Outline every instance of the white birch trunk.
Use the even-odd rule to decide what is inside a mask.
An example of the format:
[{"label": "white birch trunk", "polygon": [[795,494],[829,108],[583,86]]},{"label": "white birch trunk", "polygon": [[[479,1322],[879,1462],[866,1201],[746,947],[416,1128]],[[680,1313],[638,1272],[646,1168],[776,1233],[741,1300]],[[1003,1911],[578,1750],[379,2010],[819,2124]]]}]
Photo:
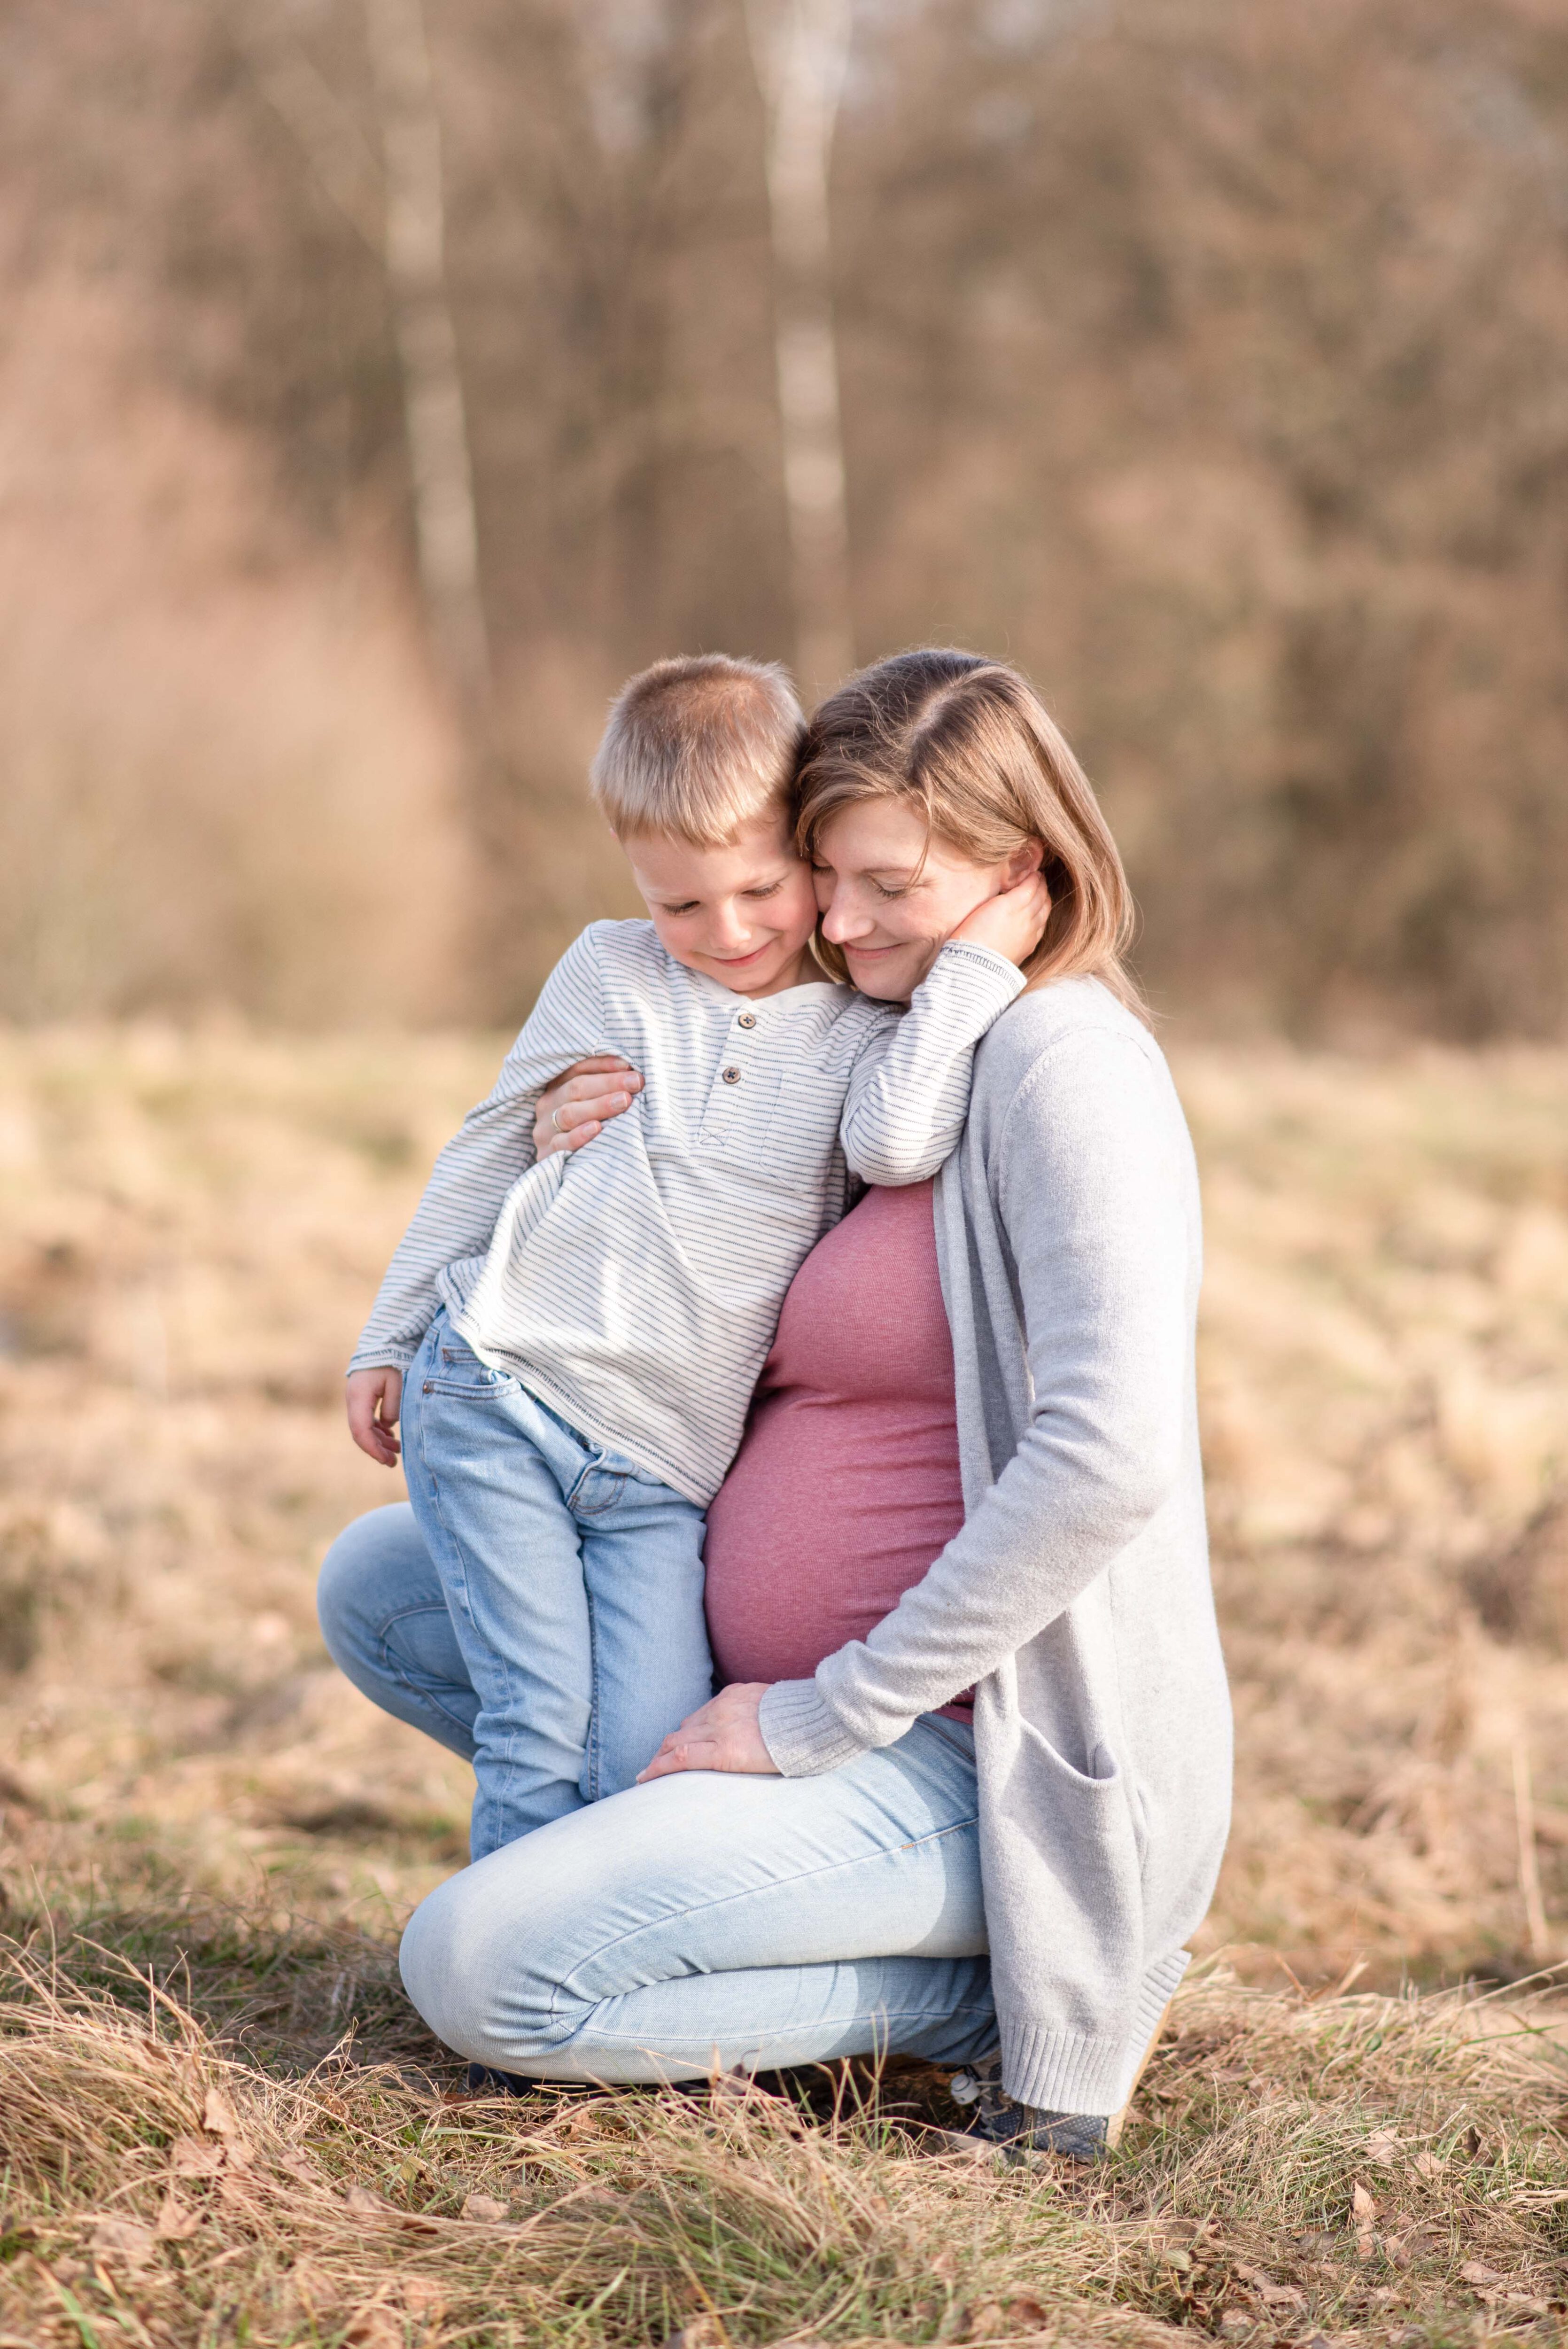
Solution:
[{"label": "white birch trunk", "polygon": [[746,0],[747,22],[767,120],[767,178],[775,274],[777,381],[790,546],[797,664],[802,692],[812,702],[837,684],[854,663],[844,461],[831,294],[829,177],[832,140],[849,55],[852,0]]},{"label": "white birch trunk", "polygon": [[466,411],[446,282],[444,201],[440,131],[422,0],[365,0],[366,24],[380,118],[385,196],[384,255],[402,384],[420,585],[438,656],[468,723],[482,730],[489,724],[490,663],[480,579],[477,522]]}]

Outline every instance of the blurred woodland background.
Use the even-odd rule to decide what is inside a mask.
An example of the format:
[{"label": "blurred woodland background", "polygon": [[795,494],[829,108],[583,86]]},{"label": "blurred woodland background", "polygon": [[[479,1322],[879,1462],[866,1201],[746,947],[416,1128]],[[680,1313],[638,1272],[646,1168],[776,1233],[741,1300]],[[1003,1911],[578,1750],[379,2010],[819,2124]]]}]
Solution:
[{"label": "blurred woodland background", "polygon": [[[1543,0],[13,0],[0,13],[0,1995],[5,2002],[0,2306],[5,2342],[469,2344],[1082,2344],[1561,2342],[1568,2004],[1517,1987],[1568,1956],[1568,5]],[[503,1028],[584,919],[635,908],[583,784],[607,697],[635,665],[702,647],[783,657],[819,691],[855,661],[936,638],[1012,657],[1043,687],[1100,786],[1144,912],[1140,951],[1202,1165],[1208,1254],[1199,1367],[1216,1585],[1238,1718],[1236,1823],[1212,1917],[1109,2185],[915,2161],[897,2132],[811,2128],[637,2092],[511,2116],[429,2100],[454,2075],[397,1992],[391,1942],[412,1904],[462,1860],[470,1774],[360,1699],[330,1666],[314,1619],[315,1573],[335,1532],[401,1489],[347,1440],[341,1366],[436,1148],[492,1079]],[[1479,2006],[1393,2006],[1375,1993],[1450,1981],[1513,1985]]]},{"label": "blurred woodland background", "polygon": [[[1044,688],[1102,789],[1145,912],[1141,962],[1158,999],[1220,1031],[1359,1039],[1561,1035],[1567,980],[1568,15],[1542,0],[859,0],[830,155],[830,237],[813,263],[809,203],[791,262],[785,183],[744,0],[12,0],[0,28],[0,1012],[26,1021],[230,1006],[263,1021],[320,1025],[513,1018],[571,931],[629,903],[581,782],[608,692],[632,666],[676,648],[867,659],[914,640],[960,640],[1016,658]],[[832,304],[847,522],[841,610],[810,646],[784,458],[791,382],[810,437],[811,286],[789,367],[783,343],[797,264]]]}]

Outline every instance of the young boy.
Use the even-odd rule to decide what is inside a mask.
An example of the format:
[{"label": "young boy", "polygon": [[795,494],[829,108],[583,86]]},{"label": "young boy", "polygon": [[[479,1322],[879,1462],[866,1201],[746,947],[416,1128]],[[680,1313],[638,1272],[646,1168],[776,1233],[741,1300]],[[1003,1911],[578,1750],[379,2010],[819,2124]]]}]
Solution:
[{"label": "young boy", "polygon": [[[787,677],[776,667],[710,656],[660,662],[618,696],[593,769],[593,794],[629,858],[649,919],[592,924],[545,982],[491,1092],[444,1148],[349,1366],[349,1423],[362,1449],[392,1465],[400,1402],[408,1491],[480,1701],[471,1847],[475,1859],[565,1811],[630,1785],[665,1735],[712,1693],[702,1604],[704,1513],[735,1452],[786,1289],[801,1259],[846,1207],[849,1172],[882,1185],[922,1181],[941,1166],[962,1131],[975,1044],[1024,985],[1015,963],[984,945],[949,943],[904,1012],[824,980],[809,956],[817,913],[811,876],[791,840],[790,786],[804,722]],[[546,1084],[580,1058],[619,1053],[645,1081],[632,1107],[580,1154],[533,1157],[533,1107]]]}]

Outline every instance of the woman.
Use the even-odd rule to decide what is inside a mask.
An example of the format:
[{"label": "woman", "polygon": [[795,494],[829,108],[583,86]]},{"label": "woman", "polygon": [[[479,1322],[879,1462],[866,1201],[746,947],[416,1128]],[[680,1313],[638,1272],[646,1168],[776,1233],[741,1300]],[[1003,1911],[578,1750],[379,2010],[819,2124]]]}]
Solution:
[{"label": "woman", "polygon": [[[1206,1910],[1227,1828],[1230,1717],[1207,1572],[1192,1366],[1200,1242],[1195,1174],[1180,1105],[1119,960],[1130,914],[1117,852],[1072,753],[1020,675],[967,654],[925,651],[882,663],[831,696],[811,723],[801,768],[799,835],[817,869],[825,957],[870,995],[902,1001],[973,907],[1040,864],[1053,904],[1027,987],[980,1047],[965,1138],[932,1188],[870,1195],[807,1259],[789,1295],[745,1441],[710,1516],[707,1607],[724,1689],[665,1744],[637,1788],[553,1823],[449,1880],[415,1912],[402,1943],[405,1984],[434,2031],[480,2064],[539,2078],[645,2079],[766,2068],[880,2049],[980,2068],[983,2132],[1089,2157],[1102,2146],[1187,1959],[1181,1944]],[[381,1510],[347,1530],[323,1569],[323,1623],[335,1657],[376,1701],[462,1751],[475,1701],[407,1512]],[[541,1107],[541,1132],[569,1145],[593,1138],[607,1076],[576,1076]]]}]

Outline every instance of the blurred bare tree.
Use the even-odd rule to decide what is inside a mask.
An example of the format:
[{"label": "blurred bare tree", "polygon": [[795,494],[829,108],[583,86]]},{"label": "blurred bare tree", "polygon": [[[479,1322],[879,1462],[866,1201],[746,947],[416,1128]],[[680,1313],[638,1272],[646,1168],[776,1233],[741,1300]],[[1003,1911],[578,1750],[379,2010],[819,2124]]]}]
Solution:
[{"label": "blurred bare tree", "polygon": [[479,535],[465,396],[448,291],[441,127],[422,0],[365,0],[365,18],[380,130],[384,179],[384,250],[389,307],[400,362],[418,575],[441,663],[470,734],[489,736],[492,679],[479,566]]},{"label": "blurred bare tree", "polygon": [[846,488],[831,277],[830,170],[834,130],[848,63],[851,27],[851,0],[745,0],[753,54],[767,115],[766,172],[774,264],[776,368],[790,547],[797,667],[810,702],[821,698],[854,664]]},{"label": "blurred bare tree", "polygon": [[[157,873],[198,874],[201,793],[233,796],[223,833],[271,874],[306,772],[325,828],[384,759],[384,688],[328,689],[354,655],[399,676],[398,740],[415,742],[421,599],[454,667],[488,668],[496,789],[478,803],[421,749],[399,785],[502,894],[498,926],[467,926],[473,1002],[510,1014],[574,925],[622,899],[583,800],[582,762],[617,678],[660,651],[715,645],[794,657],[813,687],[848,661],[934,636],[1010,654],[1036,675],[1085,753],[1130,857],[1156,993],[1215,1018],[1327,1031],[1413,1026],[1459,1037],[1558,1031],[1568,998],[1568,18],[1530,0],[922,0],[860,10],[848,50],[848,0],[150,0],[120,12],[16,0],[0,26],[0,424],[29,459],[0,520],[10,653],[0,664],[0,896],[1,1002],[24,1011],[234,999],[330,1017],[299,920],[264,910],[190,929],[168,919]],[[260,777],[263,612],[309,637],[310,706]],[[348,903],[324,847],[300,839],[284,899]],[[148,745],[133,788],[116,725],[123,674]],[[391,838],[354,885],[393,900]],[[402,174],[410,241],[389,243],[388,181]],[[179,903],[229,902],[211,860]],[[79,852],[89,804],[103,842],[88,891]]]}]

